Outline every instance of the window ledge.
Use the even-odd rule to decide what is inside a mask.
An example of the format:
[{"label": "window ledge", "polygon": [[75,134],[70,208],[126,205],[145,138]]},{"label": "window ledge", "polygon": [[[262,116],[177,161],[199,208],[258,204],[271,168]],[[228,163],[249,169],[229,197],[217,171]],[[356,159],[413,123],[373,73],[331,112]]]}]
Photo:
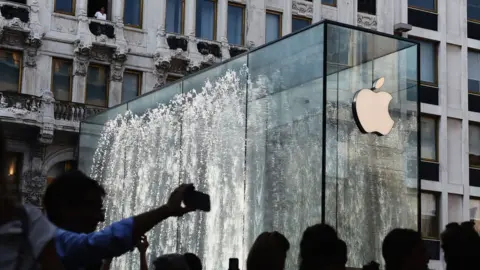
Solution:
[{"label": "window ledge", "polygon": [[53,14],[52,12],[52,16],[59,17],[59,18],[63,18],[71,20],[73,20],[77,21],[77,17],[75,15],[71,15],[63,13],[54,12]]},{"label": "window ledge", "polygon": [[145,33],[149,32],[148,31],[142,28],[139,28],[131,26],[125,25],[124,28],[126,30],[132,31],[145,34]]},{"label": "window ledge", "polygon": [[439,164],[439,162],[434,160],[422,159],[421,158],[421,162],[423,162],[435,164]]},{"label": "window ledge", "polygon": [[429,13],[433,14],[438,15],[438,12],[437,11],[427,10],[429,9],[420,8],[416,7],[408,6],[408,9],[411,9],[420,11]]}]

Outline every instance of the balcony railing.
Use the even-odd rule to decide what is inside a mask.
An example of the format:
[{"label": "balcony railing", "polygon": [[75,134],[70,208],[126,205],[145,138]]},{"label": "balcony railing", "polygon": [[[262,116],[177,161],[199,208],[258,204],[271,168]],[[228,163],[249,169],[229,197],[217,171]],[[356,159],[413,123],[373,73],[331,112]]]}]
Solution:
[{"label": "balcony railing", "polygon": [[115,37],[115,28],[112,22],[104,20],[100,20],[91,18],[89,21],[89,28],[91,33],[96,36],[104,35],[108,37],[109,38],[114,39]]},{"label": "balcony railing", "polygon": [[85,119],[90,116],[101,112],[105,110],[104,108],[95,107],[79,103],[68,102],[62,101],[55,101],[54,110],[54,116],[56,120],[59,120],[75,122],[79,122]]},{"label": "balcony railing", "polygon": [[42,100],[40,97],[22,94],[15,92],[3,91],[5,92],[0,92],[0,109],[10,109],[12,112],[17,111],[22,111],[38,113],[42,105]]},{"label": "balcony railing", "polygon": [[17,18],[22,22],[27,24],[30,20],[30,11],[29,7],[25,5],[12,2],[0,2],[0,8],[1,16],[7,20],[11,20],[15,18]]}]

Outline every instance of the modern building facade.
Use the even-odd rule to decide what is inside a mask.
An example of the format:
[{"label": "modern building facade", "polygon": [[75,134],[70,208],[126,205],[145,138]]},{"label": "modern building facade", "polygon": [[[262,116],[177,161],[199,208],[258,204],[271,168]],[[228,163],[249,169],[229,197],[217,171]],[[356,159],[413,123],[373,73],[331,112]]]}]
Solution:
[{"label": "modern building facade", "polygon": [[[0,0],[0,119],[6,123],[10,154],[10,174],[13,181],[18,181],[27,199],[37,204],[49,177],[75,166],[79,121],[90,115],[157,88],[180,77],[241,53],[248,49],[276,39],[322,19],[328,19],[392,34],[407,36],[421,43],[421,86],[419,92],[422,114],[422,161],[419,173],[422,179],[422,230],[434,259],[431,264],[432,269],[444,269],[438,240],[441,229],[449,222],[473,219],[480,226],[480,2],[473,0],[256,0],[162,0],[158,1],[132,0],[22,0],[10,1]],[[92,17],[101,7],[105,7],[107,20],[98,20]]]}]

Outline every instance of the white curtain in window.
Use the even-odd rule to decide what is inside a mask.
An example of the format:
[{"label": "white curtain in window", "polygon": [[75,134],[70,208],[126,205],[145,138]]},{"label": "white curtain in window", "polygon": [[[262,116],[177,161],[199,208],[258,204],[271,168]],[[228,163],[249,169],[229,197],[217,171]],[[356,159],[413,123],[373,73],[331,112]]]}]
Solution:
[{"label": "white curtain in window", "polygon": [[477,155],[475,156],[480,156],[480,126],[476,125],[470,125],[469,128],[469,150],[470,154]]},{"label": "white curtain in window", "polygon": [[215,3],[211,0],[197,0],[196,24],[196,33],[197,37],[204,39],[213,40],[215,39],[214,34],[215,9],[214,8]]},{"label": "white curtain in window", "polygon": [[472,51],[468,51],[468,79],[471,80],[480,81],[480,53],[478,52]]},{"label": "white curtain in window", "polygon": [[421,212],[423,216],[436,216],[436,199],[434,194],[422,193],[421,196]]},{"label": "white curtain in window", "polygon": [[421,158],[427,159],[436,160],[436,120],[432,118],[422,117],[421,120]]},{"label": "white curtain in window", "polygon": [[276,14],[271,14],[267,13],[266,16],[266,43],[273,41],[279,38],[280,24],[280,15]]},{"label": "white curtain in window", "polygon": [[436,59],[435,44],[431,42],[423,41],[417,41],[420,43],[421,57],[420,62],[421,60],[421,82],[435,83],[436,63]]}]

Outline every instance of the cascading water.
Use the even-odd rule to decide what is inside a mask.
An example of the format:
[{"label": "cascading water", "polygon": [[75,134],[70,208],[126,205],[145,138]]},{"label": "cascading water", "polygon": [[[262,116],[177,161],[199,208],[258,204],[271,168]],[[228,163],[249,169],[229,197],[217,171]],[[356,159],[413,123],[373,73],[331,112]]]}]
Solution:
[{"label": "cascading water", "polygon": [[[245,68],[238,71],[227,71],[225,75],[206,82],[204,87],[177,96],[168,104],[161,104],[139,116],[128,112],[105,124],[94,157],[90,176],[101,181],[107,190],[106,209],[106,224],[149,210],[165,203],[171,191],[181,183],[194,183],[199,190],[210,194],[212,206],[210,213],[192,213],[182,218],[164,221],[148,234],[150,244],[149,261],[162,254],[177,252],[192,252],[198,254],[207,270],[227,269],[229,257],[237,257],[244,264],[248,250],[256,237],[262,232],[276,230],[286,235],[291,245],[285,269],[297,269],[300,238],[305,227],[321,222],[322,207],[322,121],[323,101],[320,78],[282,91],[273,92],[274,84],[281,83],[282,75],[271,81],[265,76],[256,76],[253,83],[249,81],[250,76]],[[361,137],[357,131],[346,125],[337,128],[337,114],[329,107],[327,128],[332,132],[347,131],[337,139],[335,133],[327,141],[327,156],[338,161],[327,162],[327,176],[339,182],[333,185],[327,182],[326,215],[328,221],[339,222],[340,234],[346,238],[347,244],[355,244],[349,255],[356,267],[364,263],[363,253],[378,255],[378,239],[384,236],[387,227],[411,223],[415,213],[393,214],[397,208],[406,207],[404,175],[397,175],[378,186],[370,175],[379,175],[375,166],[383,160],[367,160],[359,151],[370,149],[370,156],[383,151],[371,147],[384,143],[370,137]],[[401,147],[410,134],[402,131],[416,118],[397,120],[398,131],[389,143],[398,147],[393,158],[401,168],[405,154]],[[140,269],[136,251],[113,260],[112,269]],[[333,155],[344,150],[337,146],[341,140],[351,142],[350,153],[341,153],[345,160]],[[376,231],[369,232],[366,224],[358,222],[378,219]],[[379,198],[378,207],[370,209],[373,194]],[[360,170],[368,167],[370,171],[360,174]]]}]

